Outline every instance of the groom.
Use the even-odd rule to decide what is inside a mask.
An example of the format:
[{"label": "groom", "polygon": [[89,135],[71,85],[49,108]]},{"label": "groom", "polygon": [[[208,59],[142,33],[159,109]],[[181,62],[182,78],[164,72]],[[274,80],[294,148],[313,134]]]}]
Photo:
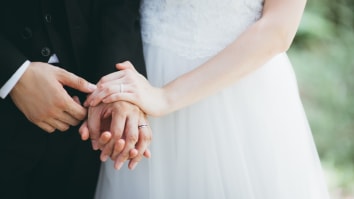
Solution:
[{"label": "groom", "polygon": [[[96,87],[87,81],[96,82],[100,77],[115,71],[114,64],[126,60],[130,60],[139,67],[141,73],[145,73],[140,37],[139,14],[139,0],[14,0],[5,2],[0,8],[0,97],[4,99],[0,101],[1,140],[0,193],[0,198],[66,198],[93,198],[99,166],[98,153],[92,150],[89,142],[82,142],[78,133],[77,125],[87,116],[87,110],[80,104],[79,99],[84,100],[85,94],[93,91]],[[138,108],[128,103],[116,102],[112,109],[119,107],[117,111],[123,127],[120,132],[139,125],[125,120],[139,121],[142,114]]]}]

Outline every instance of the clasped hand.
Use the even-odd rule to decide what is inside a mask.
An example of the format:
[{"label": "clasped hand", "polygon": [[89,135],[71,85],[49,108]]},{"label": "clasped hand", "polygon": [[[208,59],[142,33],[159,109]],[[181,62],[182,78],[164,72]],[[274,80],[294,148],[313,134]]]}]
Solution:
[{"label": "clasped hand", "polygon": [[[138,73],[130,62],[126,62],[115,65],[119,71],[104,76],[97,84],[97,89],[89,95],[84,105],[89,107],[88,116],[88,120],[81,126],[80,131],[83,140],[91,137],[93,148],[102,150],[101,156],[101,160],[104,161],[109,157],[115,161],[115,168],[119,170],[125,160],[130,159],[129,168],[133,169],[143,156],[150,157],[150,152],[147,148],[150,143],[151,137],[151,130],[147,123],[145,114],[152,116],[158,116],[163,115],[167,104],[163,89],[151,86],[145,77]],[[139,118],[135,117],[139,114]]]},{"label": "clasped hand", "polygon": [[77,97],[71,97],[64,88],[64,85],[86,93],[92,93],[97,87],[82,78],[61,68],[46,63],[38,62],[32,62],[26,71],[12,90],[10,94],[14,103],[25,116],[33,123],[48,133],[52,133],[57,129],[61,131],[67,131],[70,126],[74,126],[78,124],[88,115],[88,120],[84,122],[80,130],[81,137],[85,140],[91,137],[94,149],[102,149],[101,159],[105,160],[110,156],[115,162],[115,166],[117,169],[121,167],[124,161],[130,159],[129,168],[133,169],[143,156],[150,157],[150,153],[147,148],[151,140],[151,129],[148,127],[139,129],[138,125],[147,123],[145,115],[137,106],[123,101],[100,105],[87,109],[81,105]]},{"label": "clasped hand", "polygon": [[153,116],[161,116],[167,113],[169,108],[166,91],[162,88],[155,87],[150,84],[146,78],[136,71],[133,65],[128,61],[116,65],[116,67],[119,71],[112,73],[101,78],[101,79],[97,84],[97,88],[94,92],[90,94],[86,101],[85,100],[84,105],[89,106],[95,106],[102,102],[105,103],[110,103],[118,101],[126,101],[138,106],[144,112],[148,115]]},{"label": "clasped hand", "polygon": [[147,124],[146,115],[136,106],[127,102],[119,101],[121,102],[101,103],[96,106],[89,107],[88,112],[88,118],[82,125],[79,130],[82,139],[86,141],[89,137],[92,143],[92,147],[96,150],[101,149],[101,160],[105,161],[110,157],[115,162],[113,166],[117,169],[120,169],[125,161],[129,160],[128,168],[134,169],[143,156],[150,158],[150,152],[148,148],[151,141],[152,132],[149,126],[143,126],[146,128],[139,128],[139,124]]}]

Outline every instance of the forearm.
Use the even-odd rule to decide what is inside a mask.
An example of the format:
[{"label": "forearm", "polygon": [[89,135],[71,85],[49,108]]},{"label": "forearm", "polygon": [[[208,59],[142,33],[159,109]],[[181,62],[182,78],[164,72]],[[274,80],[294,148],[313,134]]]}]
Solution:
[{"label": "forearm", "polygon": [[[300,21],[305,1],[292,3],[288,1],[283,2],[289,5],[285,6],[278,0],[273,0],[264,6],[263,17],[251,26],[232,43],[214,57],[199,67],[188,73],[181,76],[163,87],[167,101],[166,113],[172,112],[202,99],[235,83],[261,66],[274,56],[288,49],[293,39]],[[285,21],[284,16],[288,17]],[[291,10],[295,7],[295,11]]]}]

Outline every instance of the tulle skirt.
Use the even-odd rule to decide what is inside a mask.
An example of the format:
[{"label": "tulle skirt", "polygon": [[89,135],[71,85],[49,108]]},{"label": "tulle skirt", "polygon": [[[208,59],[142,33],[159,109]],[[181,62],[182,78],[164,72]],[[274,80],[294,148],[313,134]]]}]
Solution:
[{"label": "tulle skirt", "polygon": [[[197,103],[161,118],[149,118],[151,127],[153,131],[153,140],[151,144],[152,159],[143,159],[133,171],[128,170],[126,165],[119,171],[114,170],[112,161],[108,161],[102,164],[96,195],[96,199],[255,199],[329,199],[319,159],[310,129],[300,100],[295,76],[286,54],[279,54],[262,67],[231,86]],[[144,44],[144,49],[149,81],[156,86],[162,86],[182,74],[198,66],[210,58],[207,57],[193,59],[179,56],[167,49],[162,49],[151,44]]]}]

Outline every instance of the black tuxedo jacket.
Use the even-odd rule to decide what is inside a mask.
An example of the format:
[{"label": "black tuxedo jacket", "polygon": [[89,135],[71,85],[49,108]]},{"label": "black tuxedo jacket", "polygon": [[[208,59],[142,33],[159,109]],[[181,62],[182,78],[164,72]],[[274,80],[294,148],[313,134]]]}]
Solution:
[{"label": "black tuxedo jacket", "polygon": [[[131,60],[141,73],[145,74],[141,43],[139,15],[139,0],[13,0],[7,2],[8,6],[0,6],[0,85],[2,86],[26,60],[47,62],[50,56],[55,53],[58,57],[60,62],[60,66],[95,83],[100,77],[111,72],[116,71],[115,67],[115,63],[127,60]],[[12,106],[9,95],[6,100],[0,100],[0,118],[1,126],[8,126],[7,129],[11,129],[12,122],[8,122],[7,116],[12,115],[17,118],[22,117],[20,113],[11,109],[7,109]]]},{"label": "black tuxedo jacket", "polygon": [[[139,10],[139,0],[11,0],[0,6],[0,85],[2,86],[26,60],[47,62],[51,55],[56,54],[60,62],[60,66],[94,83],[102,76],[115,71],[115,64],[129,59],[143,75],[145,72],[140,33]],[[0,134],[2,143],[0,146],[1,172],[7,172],[2,166],[8,163],[13,167],[30,167],[30,161],[34,161],[42,154],[47,134],[29,121],[25,117],[13,104],[10,95],[4,100],[0,100]],[[76,130],[69,133],[78,134]]]},{"label": "black tuxedo jacket", "polygon": [[[108,73],[114,71],[114,64],[120,61],[131,60],[138,68],[139,72],[145,73],[140,37],[139,12],[138,13],[139,0],[14,0],[7,2],[8,6],[0,6],[0,85],[4,84],[25,60],[47,62],[49,58],[53,53],[57,54],[62,66],[79,75],[86,75],[97,80],[98,77]],[[64,9],[66,13],[61,12]]]}]

